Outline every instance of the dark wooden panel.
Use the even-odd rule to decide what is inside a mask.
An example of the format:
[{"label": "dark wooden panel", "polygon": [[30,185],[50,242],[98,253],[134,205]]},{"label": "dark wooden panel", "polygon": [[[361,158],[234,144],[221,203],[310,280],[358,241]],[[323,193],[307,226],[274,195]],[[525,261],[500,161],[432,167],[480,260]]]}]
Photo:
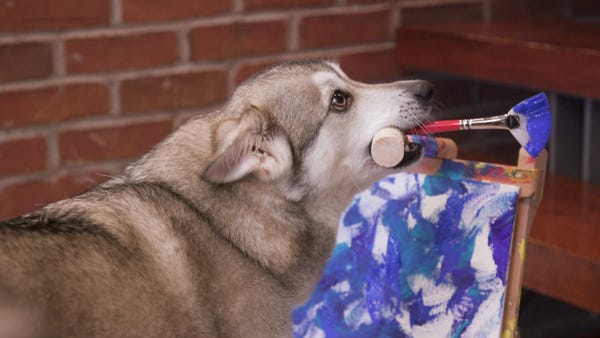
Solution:
[{"label": "dark wooden panel", "polygon": [[556,149],[553,152],[555,159],[554,173],[580,179],[582,171],[583,142],[582,138],[583,132],[583,120],[584,100],[579,98],[558,96],[556,101],[555,114],[554,113],[556,127],[555,134],[551,136],[556,140],[555,145]]},{"label": "dark wooden panel", "polygon": [[600,313],[600,261],[575,256],[558,248],[550,246],[546,243],[530,239],[527,249],[527,253],[524,271],[525,271],[523,285],[527,288],[546,295],[595,312]]},{"label": "dark wooden panel", "polygon": [[600,313],[600,185],[585,184],[578,180],[554,175],[548,175],[544,195],[533,224],[527,248],[524,282],[525,287],[584,308]]},{"label": "dark wooden panel", "polygon": [[589,167],[588,169],[590,173],[590,181],[596,184],[600,184],[600,151],[597,147],[597,145],[600,145],[600,102],[596,102],[593,106],[592,110],[591,123],[590,130],[591,128],[591,138],[590,142],[591,146],[589,157],[590,155]]},{"label": "dark wooden panel", "polygon": [[462,23],[447,23],[401,26],[398,31],[398,59],[401,65],[421,69],[433,70],[501,82],[530,86],[540,89],[591,97],[600,97],[600,88],[597,84],[600,74],[600,25],[581,25],[552,22],[534,22],[526,20],[519,22],[502,22],[484,23],[480,22]]},{"label": "dark wooden panel", "polygon": [[[549,174],[546,181],[544,195],[533,224],[530,236],[531,238],[548,244],[561,250],[567,251],[576,256],[587,257],[600,262],[600,185],[585,184],[578,180]],[[600,293],[600,278],[597,282]]]}]

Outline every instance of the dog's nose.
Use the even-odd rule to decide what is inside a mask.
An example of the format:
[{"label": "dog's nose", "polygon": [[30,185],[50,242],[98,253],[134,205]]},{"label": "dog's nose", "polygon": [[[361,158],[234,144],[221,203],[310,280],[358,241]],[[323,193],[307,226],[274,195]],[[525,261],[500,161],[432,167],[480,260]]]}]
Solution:
[{"label": "dog's nose", "polygon": [[434,91],[433,85],[429,82],[425,81],[420,81],[420,82],[416,87],[416,89],[414,95],[419,99],[424,101],[429,102],[431,101],[433,97]]}]

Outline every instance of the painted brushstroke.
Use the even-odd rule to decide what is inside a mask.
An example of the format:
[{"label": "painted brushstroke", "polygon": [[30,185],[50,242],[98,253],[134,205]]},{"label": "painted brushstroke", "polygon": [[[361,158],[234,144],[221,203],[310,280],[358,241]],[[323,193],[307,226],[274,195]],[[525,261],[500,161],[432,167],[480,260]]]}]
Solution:
[{"label": "painted brushstroke", "polygon": [[[483,162],[469,161],[460,160],[450,161],[447,160],[442,162],[442,167],[438,169],[434,174],[436,176],[447,176],[456,179],[473,179],[483,181],[516,185],[532,184],[537,176],[537,172],[530,170],[520,170],[516,167],[514,167]],[[438,154],[441,146],[436,138],[418,135],[410,135],[411,141],[423,145],[423,157],[438,158]]]},{"label": "painted brushstroke", "polygon": [[448,168],[445,176],[430,176],[414,174],[400,174],[383,179],[357,197],[341,220],[337,246],[325,269],[322,279],[307,303],[292,313],[295,337],[482,337],[499,336],[508,262],[519,187],[466,180]]},{"label": "painted brushstroke", "polygon": [[421,144],[423,148],[423,156],[433,158],[437,158],[439,150],[439,145],[435,138],[426,136],[418,135],[410,135],[411,141],[417,143]]},{"label": "painted brushstroke", "polygon": [[544,93],[540,93],[532,97],[521,102],[511,110],[520,117],[521,124],[524,128],[521,127],[510,131],[512,134],[533,158],[537,157],[548,142],[551,130],[551,112],[547,98]]}]

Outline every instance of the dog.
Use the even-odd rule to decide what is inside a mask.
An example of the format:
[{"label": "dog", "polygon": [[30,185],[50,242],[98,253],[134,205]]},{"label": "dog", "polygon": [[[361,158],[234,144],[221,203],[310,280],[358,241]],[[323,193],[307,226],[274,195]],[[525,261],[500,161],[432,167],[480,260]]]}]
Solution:
[{"label": "dog", "polygon": [[398,166],[386,169],[375,164],[368,150],[375,132],[391,125],[406,131],[423,122],[430,114],[433,89],[430,83],[418,80],[369,85],[351,80],[335,63],[311,60],[282,63],[271,67],[241,83],[221,109],[191,119],[127,169],[124,173],[74,198],[53,203],[37,211],[0,223],[0,310],[12,309],[16,329],[25,335],[45,337],[282,337],[291,336],[291,309],[306,302],[334,246],[339,217],[355,195],[379,179],[409,167],[421,157],[421,147],[412,145]]}]

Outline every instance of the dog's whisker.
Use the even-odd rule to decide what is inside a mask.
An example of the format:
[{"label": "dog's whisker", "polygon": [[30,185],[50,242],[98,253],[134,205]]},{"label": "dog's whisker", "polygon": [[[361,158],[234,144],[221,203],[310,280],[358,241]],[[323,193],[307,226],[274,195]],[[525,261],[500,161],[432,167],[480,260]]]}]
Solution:
[{"label": "dog's whisker", "polygon": [[411,128],[411,132],[414,133],[419,133],[425,135],[423,136],[431,137],[432,135],[431,133],[427,132],[427,129],[425,128],[428,123],[433,121],[432,117],[426,116],[422,119],[416,119],[414,120],[416,124],[415,126]]},{"label": "dog's whisker", "polygon": [[350,175],[350,180],[356,189],[356,191],[360,191],[362,190],[358,184],[356,183],[355,179],[351,176]]},{"label": "dog's whisker", "polygon": [[447,108],[445,104],[440,101],[436,100],[433,100],[432,103],[432,107],[436,108],[440,110],[443,110]]},{"label": "dog's whisker", "polygon": [[[107,179],[112,180],[110,179],[115,179],[119,177],[118,175],[111,175],[100,173],[95,173],[96,176]],[[88,180],[95,182],[97,181],[91,178],[88,178]]]}]

